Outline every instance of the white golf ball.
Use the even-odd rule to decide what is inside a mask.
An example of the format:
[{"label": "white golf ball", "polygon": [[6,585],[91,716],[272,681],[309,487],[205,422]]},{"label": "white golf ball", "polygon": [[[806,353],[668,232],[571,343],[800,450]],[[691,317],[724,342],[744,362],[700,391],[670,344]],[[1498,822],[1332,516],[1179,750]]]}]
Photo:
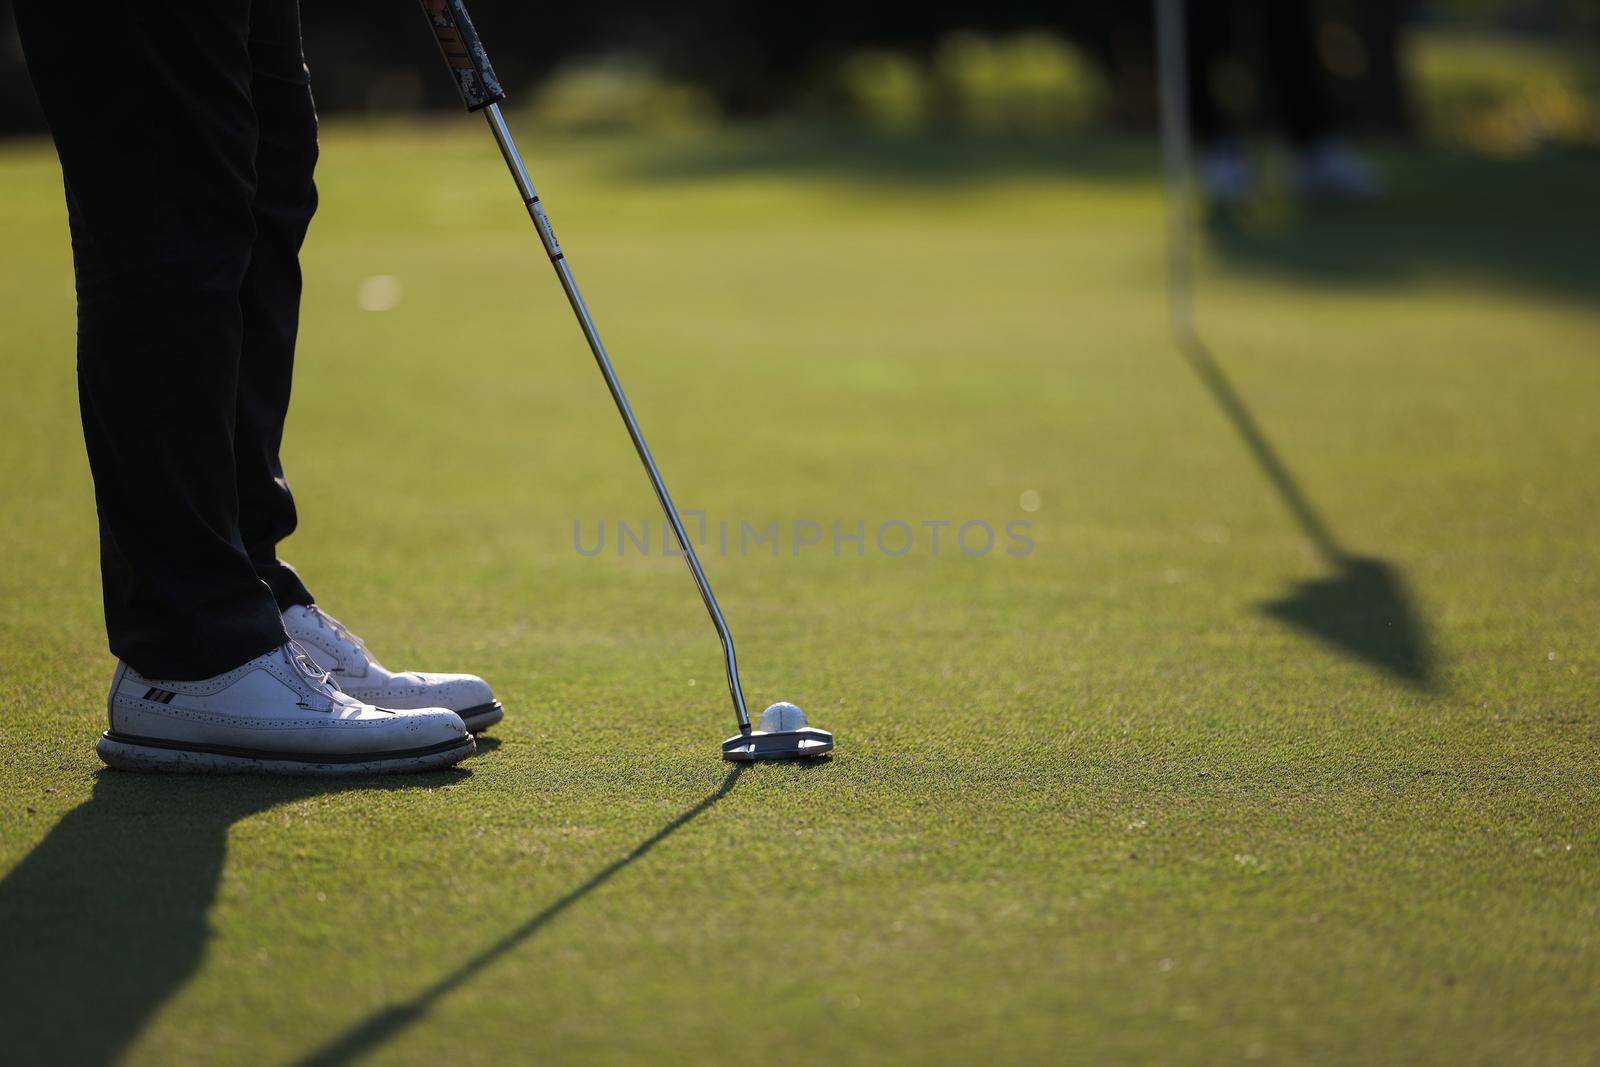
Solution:
[{"label": "white golf ball", "polygon": [[793,703],[785,702],[778,702],[766,708],[759,718],[758,730],[766,733],[789,732],[807,727],[807,720],[803,711]]}]

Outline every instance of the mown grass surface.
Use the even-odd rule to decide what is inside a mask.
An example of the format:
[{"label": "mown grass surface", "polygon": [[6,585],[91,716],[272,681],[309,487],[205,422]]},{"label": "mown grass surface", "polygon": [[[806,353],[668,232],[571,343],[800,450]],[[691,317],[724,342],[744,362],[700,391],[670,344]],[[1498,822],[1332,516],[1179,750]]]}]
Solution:
[{"label": "mown grass surface", "polygon": [[[1390,159],[1396,196],[1382,208],[1307,217],[1264,216],[1214,230],[1201,313],[1210,355],[1343,554],[1384,562],[1399,587],[1339,586],[1339,560],[1314,549],[1207,386],[1166,338],[1155,158],[1144,146],[844,143],[731,134],[713,141],[527,143],[537,180],[677,498],[717,520],[825,524],[824,547],[706,559],[738,638],[753,703],[793,698],[840,738],[837,757],[820,767],[757,767],[731,779],[715,748],[729,727],[716,644],[678,559],[575,552],[572,523],[660,521],[631,451],[484,132],[456,123],[328,128],[287,457],[304,524],[284,553],[389,663],[486,674],[509,709],[494,743],[457,774],[346,784],[158,779],[96,772],[105,682],[92,507],[72,388],[72,291],[57,171],[42,144],[0,152],[6,387],[0,394],[1,551],[0,1010],[16,1061],[477,1063],[1086,1061],[1591,1062],[1600,1034],[1600,848],[1595,679],[1600,663],[1600,335],[1593,158],[1486,164],[1428,156]],[[889,520],[1031,521],[1031,556],[932,554],[926,529],[902,559],[878,554],[869,531]],[[1419,673],[1385,658],[1391,592],[1416,622]],[[357,307],[364,279],[398,277],[404,298],[382,314]],[[831,553],[833,521],[869,529],[866,557]]]}]

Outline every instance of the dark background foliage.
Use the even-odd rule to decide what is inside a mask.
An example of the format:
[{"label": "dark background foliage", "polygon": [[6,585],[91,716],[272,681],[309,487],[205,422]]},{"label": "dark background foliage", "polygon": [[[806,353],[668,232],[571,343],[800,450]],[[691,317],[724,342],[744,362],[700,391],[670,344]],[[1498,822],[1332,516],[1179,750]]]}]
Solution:
[{"label": "dark background foliage", "polygon": [[[871,3],[819,0],[803,5],[758,4],[743,0],[681,0],[668,4],[623,0],[593,0],[580,4],[530,4],[516,0],[475,0],[471,7],[505,83],[522,99],[544,76],[577,59],[621,55],[646,63],[663,75],[704,89],[726,117],[746,118],[827,105],[826,76],[846,55],[863,48],[891,49],[922,58],[953,32],[1049,31],[1073,42],[1101,68],[1109,88],[1105,120],[1144,124],[1152,114],[1150,10],[1148,3],[1046,3],[1041,0],[989,0],[982,4],[929,0]],[[437,55],[412,0],[311,0],[303,5],[306,45],[321,109],[326,113],[453,107],[450,84],[437,72]],[[1397,45],[1404,26],[1421,18],[1494,25],[1503,30],[1546,33],[1591,32],[1600,21],[1600,0],[1435,0],[1319,0],[1319,19],[1365,50],[1361,71],[1332,79],[1349,121],[1360,127],[1403,133],[1411,124]],[[0,0],[0,134],[42,129],[10,16],[11,0]]]}]

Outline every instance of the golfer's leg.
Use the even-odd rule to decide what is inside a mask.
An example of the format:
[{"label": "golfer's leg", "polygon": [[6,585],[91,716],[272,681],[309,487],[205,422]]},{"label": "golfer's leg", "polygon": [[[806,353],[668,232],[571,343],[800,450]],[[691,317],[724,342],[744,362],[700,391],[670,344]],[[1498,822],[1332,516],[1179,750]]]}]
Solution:
[{"label": "golfer's leg", "polygon": [[78,372],[83,421],[100,522],[106,618],[112,652],[149,678],[195,679],[216,675],[275,647],[285,639],[276,604],[252,566],[240,538],[234,456],[234,427],[242,331],[239,293],[256,235],[251,209],[256,128],[249,93],[248,0],[80,5],[31,0],[16,6],[16,18],[29,67],[58,148],[68,193],[79,300]]},{"label": "golfer's leg", "polygon": [[254,211],[256,238],[240,296],[243,332],[235,444],[242,539],[259,575],[273,591],[279,610],[313,603],[313,597],[291,567],[277,558],[277,545],[296,529],[296,509],[279,456],[289,399],[301,293],[298,254],[317,203],[313,172],[317,156],[317,121],[302,50],[298,0],[254,0],[250,17],[251,91],[259,124],[256,157],[257,181]]},{"label": "golfer's leg", "polygon": [[1266,58],[1267,86],[1272,105],[1285,133],[1293,145],[1303,148],[1330,134],[1331,109],[1317,51],[1314,13],[1309,0],[1275,0],[1265,6]]},{"label": "golfer's leg", "polygon": [[1215,72],[1217,66],[1235,45],[1235,39],[1232,0],[1188,0],[1185,23],[1191,128],[1195,141],[1202,146],[1209,146],[1233,132],[1217,98]]}]

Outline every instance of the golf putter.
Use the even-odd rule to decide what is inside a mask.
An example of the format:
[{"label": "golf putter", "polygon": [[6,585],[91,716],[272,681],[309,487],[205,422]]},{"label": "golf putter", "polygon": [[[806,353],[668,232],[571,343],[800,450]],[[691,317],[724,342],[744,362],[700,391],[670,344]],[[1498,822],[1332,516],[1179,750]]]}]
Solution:
[{"label": "golf putter", "polygon": [[[734,706],[739,733],[723,742],[723,757],[734,762],[818,757],[835,747],[832,734],[803,724],[803,716],[791,705],[775,705],[762,716],[763,728],[771,722],[778,729],[753,729],[741,687],[732,637],[692,544],[631,409],[500,109],[505,94],[461,0],[444,0],[440,10],[429,0],[420,1],[468,112],[483,113],[639,457],[720,639],[730,695]],[[779,711],[792,708],[794,716]]]}]

